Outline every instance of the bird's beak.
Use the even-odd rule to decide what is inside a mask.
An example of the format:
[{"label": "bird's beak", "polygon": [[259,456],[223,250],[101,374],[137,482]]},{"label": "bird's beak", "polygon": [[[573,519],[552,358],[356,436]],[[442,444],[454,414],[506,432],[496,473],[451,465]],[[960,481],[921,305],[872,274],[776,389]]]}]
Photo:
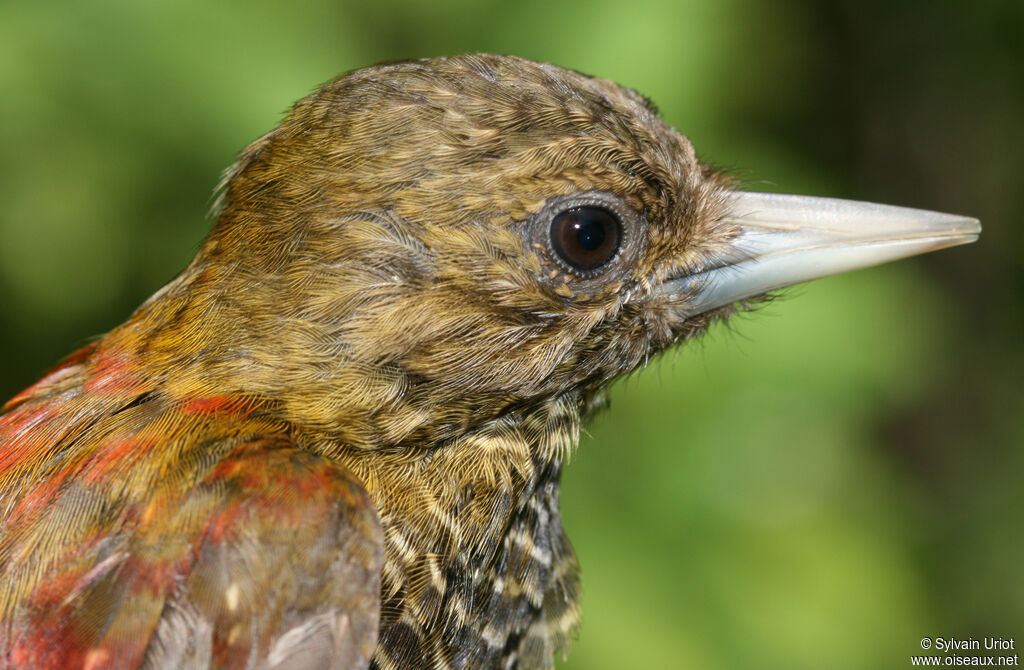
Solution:
[{"label": "bird's beak", "polygon": [[697,268],[693,273],[667,281],[661,288],[666,294],[691,297],[684,316],[692,316],[745,299],[798,283],[974,241],[978,238],[981,228],[979,221],[973,218],[914,209],[838,199],[764,193],[734,192],[724,224],[738,230],[727,250],[705,267]]}]

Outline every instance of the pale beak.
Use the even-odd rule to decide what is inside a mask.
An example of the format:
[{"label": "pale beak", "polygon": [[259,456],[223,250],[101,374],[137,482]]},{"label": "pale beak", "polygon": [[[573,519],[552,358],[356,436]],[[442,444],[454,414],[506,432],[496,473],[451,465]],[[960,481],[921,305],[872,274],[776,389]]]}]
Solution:
[{"label": "pale beak", "polygon": [[690,306],[684,310],[685,316],[691,316],[798,283],[974,241],[978,238],[981,228],[978,219],[923,210],[830,198],[746,192],[735,192],[724,224],[739,227],[727,250],[709,264],[686,276],[671,279],[662,285],[662,293],[690,296]]}]

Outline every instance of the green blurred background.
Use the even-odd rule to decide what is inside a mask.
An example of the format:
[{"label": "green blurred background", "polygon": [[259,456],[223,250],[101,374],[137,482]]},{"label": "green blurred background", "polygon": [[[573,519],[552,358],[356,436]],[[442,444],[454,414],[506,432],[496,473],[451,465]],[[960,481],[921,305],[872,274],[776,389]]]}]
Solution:
[{"label": "green blurred background", "polygon": [[584,568],[584,627],[564,668],[906,668],[922,636],[1016,636],[1024,634],[1024,495],[1024,309],[1022,157],[1024,148],[1024,3],[1014,0],[967,2],[838,1],[826,2],[579,0],[575,2],[231,2],[5,2],[0,4],[0,312],[0,396],[10,397],[66,353],[114,325],[187,263],[210,224],[204,215],[220,173],[244,145],[273,126],[290,104],[336,73],[384,60],[475,51],[514,53],[614,79],[651,97],[708,161],[734,170],[757,189],[847,197],[975,215],[986,225],[979,244],[799,287],[755,314],[743,316],[614,387],[612,411],[595,421],[565,476],[564,518]]}]

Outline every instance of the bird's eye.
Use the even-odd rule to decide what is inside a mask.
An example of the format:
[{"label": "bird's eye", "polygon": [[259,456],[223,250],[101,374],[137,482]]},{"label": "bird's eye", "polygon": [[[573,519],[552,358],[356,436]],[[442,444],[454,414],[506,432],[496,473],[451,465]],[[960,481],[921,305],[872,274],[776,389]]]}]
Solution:
[{"label": "bird's eye", "polygon": [[552,220],[550,228],[551,248],[568,269],[579,272],[589,273],[599,269],[614,258],[619,249],[622,237],[622,228],[618,217],[612,212],[602,207],[588,206],[575,206],[560,212]]}]

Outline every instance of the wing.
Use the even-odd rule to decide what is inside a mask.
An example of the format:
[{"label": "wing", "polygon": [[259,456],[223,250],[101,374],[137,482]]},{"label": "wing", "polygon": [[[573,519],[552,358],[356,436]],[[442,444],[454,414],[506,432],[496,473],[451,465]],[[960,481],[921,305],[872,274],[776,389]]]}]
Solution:
[{"label": "wing", "polygon": [[[148,497],[121,510],[108,524],[117,531],[83,540],[81,551],[71,553],[66,565],[45,568],[46,575],[29,580],[21,573],[18,580],[34,584],[4,613],[0,628],[0,668],[67,669],[132,668],[257,668],[261,669],[366,668],[375,648],[379,610],[379,580],[383,560],[381,523],[365,491],[342,465],[295,447],[286,437],[271,436],[211,447],[207,453],[225,453],[218,461],[205,465],[195,479],[177,477],[172,469]],[[91,502],[84,496],[52,510],[86,508]],[[64,488],[64,496],[76,495],[74,486]]]}]

